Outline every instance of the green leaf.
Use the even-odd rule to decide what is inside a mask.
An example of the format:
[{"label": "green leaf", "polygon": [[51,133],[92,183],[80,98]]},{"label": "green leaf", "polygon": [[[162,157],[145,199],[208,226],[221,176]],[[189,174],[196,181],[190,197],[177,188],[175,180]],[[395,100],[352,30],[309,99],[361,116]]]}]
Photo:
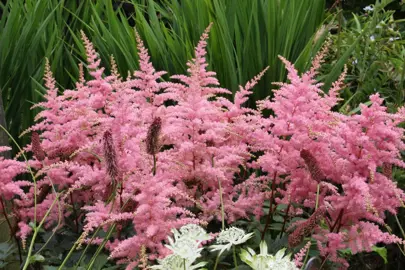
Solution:
[{"label": "green leaf", "polygon": [[372,249],[374,252],[378,253],[381,258],[383,258],[385,264],[387,264],[388,260],[387,259],[387,251],[386,247],[381,247],[373,246]]},{"label": "green leaf", "polygon": [[58,268],[59,267],[45,265],[44,267],[43,265],[43,270],[57,270]]},{"label": "green leaf", "polygon": [[108,256],[106,254],[102,254],[98,256],[96,262],[94,264],[93,269],[99,270],[103,269],[103,267],[108,261]]},{"label": "green leaf", "polygon": [[36,255],[31,256],[29,260],[30,260],[31,263],[40,262],[44,262],[45,260],[45,259],[42,255],[38,254],[34,254]]}]

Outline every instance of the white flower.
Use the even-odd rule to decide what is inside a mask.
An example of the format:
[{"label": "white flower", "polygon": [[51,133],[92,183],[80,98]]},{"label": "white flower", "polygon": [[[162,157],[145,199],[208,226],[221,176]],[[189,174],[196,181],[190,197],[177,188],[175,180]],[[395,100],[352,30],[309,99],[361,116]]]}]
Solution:
[{"label": "white flower", "polygon": [[158,260],[159,264],[151,267],[151,269],[170,270],[194,270],[199,269],[205,265],[206,265],[206,262],[201,262],[195,265],[192,265],[196,259],[201,256],[200,252],[204,249],[200,245],[202,241],[208,240],[212,238],[204,229],[197,225],[193,224],[189,224],[180,228],[180,230],[173,229],[172,231],[175,238],[168,237],[169,245],[164,245],[174,253],[169,255],[162,260]]},{"label": "white flower", "polygon": [[366,6],[365,8],[362,9],[367,12],[370,11],[370,12],[373,11],[373,7],[369,5],[370,6]]},{"label": "white flower", "polygon": [[244,230],[234,227],[229,227],[231,228],[221,231],[219,235],[216,239],[218,245],[213,245],[210,247],[211,251],[216,251],[220,250],[219,257],[225,250],[229,250],[233,245],[238,245],[244,243],[253,236],[253,233],[245,234]]},{"label": "white flower", "polygon": [[175,229],[172,230],[175,239],[183,238],[187,238],[192,239],[199,242],[210,240],[212,237],[201,227],[195,224],[189,224],[182,226],[179,231]]},{"label": "white flower", "polygon": [[193,261],[188,260],[183,258],[178,255],[174,254],[171,254],[166,257],[162,260],[158,260],[159,264],[160,265],[151,266],[150,269],[169,270],[185,270],[183,269],[190,270],[197,270],[206,265],[206,262],[201,262],[195,265],[192,265]]},{"label": "white flower", "polygon": [[275,256],[268,254],[267,244],[264,240],[260,244],[260,254],[256,254],[254,250],[250,248],[247,250],[242,249],[240,256],[241,260],[250,266],[254,270],[299,270],[296,266],[290,259],[291,254],[284,257],[285,249],[282,249],[277,252]]},{"label": "white flower", "polygon": [[295,264],[295,263],[291,261],[291,254],[288,254],[288,255],[284,257],[286,248],[279,250],[276,254],[270,261],[268,265],[268,269],[290,270],[294,270],[298,269]]},{"label": "white flower", "polygon": [[389,41],[392,42],[392,41],[400,39],[399,37],[391,38],[393,37],[389,38]]},{"label": "white flower", "polygon": [[375,36],[373,34],[371,37],[370,35],[370,40],[373,41],[375,41]]},{"label": "white flower", "polygon": [[184,259],[187,259],[193,262],[199,257],[200,257],[200,253],[203,249],[204,248],[199,248],[199,243],[196,241],[192,239],[184,237],[185,238],[180,238],[175,241],[169,237],[169,245],[165,245],[167,248],[173,251],[173,253],[179,256]]},{"label": "white flower", "polygon": [[269,261],[271,260],[273,256],[269,254],[268,255],[267,245],[265,241],[260,242],[260,254],[256,254],[254,250],[248,247],[247,250],[242,249],[240,255],[241,260],[247,264],[255,270],[266,270],[268,266]]},{"label": "white flower", "polygon": [[353,62],[352,60],[352,64],[355,65],[359,62],[358,61],[356,58]]}]

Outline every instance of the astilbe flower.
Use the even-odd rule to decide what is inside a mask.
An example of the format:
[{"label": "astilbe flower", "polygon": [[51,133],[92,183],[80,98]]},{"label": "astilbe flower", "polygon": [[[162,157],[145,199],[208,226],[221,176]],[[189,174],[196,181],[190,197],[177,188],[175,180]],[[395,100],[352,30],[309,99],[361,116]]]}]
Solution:
[{"label": "astilbe flower", "polygon": [[[73,214],[69,204],[82,205],[81,211],[85,211],[84,230],[80,243],[86,243],[86,239],[98,225],[107,230],[113,223],[117,224],[118,235],[121,227],[131,224],[135,232],[134,236],[123,240],[119,237],[113,242],[107,245],[111,252],[111,258],[122,258],[127,262],[132,260],[136,263],[142,247],[147,248],[151,260],[168,252],[162,243],[172,229],[187,223],[196,223],[192,213],[181,206],[174,205],[173,197],[188,197],[173,185],[176,180],[163,164],[158,164],[157,175],[151,175],[151,159],[145,146],[148,126],[152,124],[149,119],[165,115],[164,98],[159,100],[159,93],[164,86],[157,81],[162,73],[155,73],[153,67],[148,61],[147,51],[139,44],[141,71],[135,73],[135,79],[121,80],[113,75],[104,77],[97,54],[83,32],[82,34],[88,56],[88,65],[93,79],[86,81],[82,78],[78,81],[76,90],[66,90],[58,96],[48,63],[46,70],[45,82],[48,88],[47,101],[38,104],[45,109],[37,118],[38,122],[27,131],[41,132],[42,141],[35,135],[31,146],[25,147],[26,151],[32,150],[36,156],[39,144],[45,156],[41,155],[41,163],[37,162],[31,165],[37,172],[37,194],[44,194],[37,202],[37,221],[42,218],[54,199],[54,194],[43,191],[54,185],[68,193],[63,198],[62,210],[54,207],[46,220],[46,226],[64,222],[60,218],[60,210],[65,217]],[[27,194],[15,188],[11,190],[7,189],[1,193],[9,198],[17,194],[31,201],[26,203],[22,200],[16,198],[16,203],[20,210],[22,239],[25,239],[28,232],[23,225],[34,219],[32,202],[34,194],[32,187]],[[24,163],[2,160],[0,166],[5,166],[9,170],[18,165],[9,178],[6,173],[9,183],[17,187],[24,182],[11,181],[14,176],[25,171]],[[154,154],[159,155],[154,144]],[[158,134],[153,134],[155,141]]]},{"label": "astilbe flower", "polygon": [[305,221],[299,224],[295,230],[294,231],[294,232],[289,235],[288,242],[290,247],[295,247],[300,244],[305,236],[309,236],[314,228],[316,227],[325,214],[325,207],[320,207]]},{"label": "astilbe flower", "polygon": [[[15,160],[10,160],[3,158],[5,157],[0,156],[0,195],[4,197],[5,200],[10,200],[16,195],[17,195],[24,199],[28,199],[22,187],[33,185],[28,181],[13,181],[16,176],[20,174],[25,173],[28,171],[26,164],[24,162],[20,162]],[[0,146],[0,153],[11,150],[11,148],[7,147]],[[0,209],[3,211],[5,209]]]},{"label": "astilbe flower", "polygon": [[45,158],[45,153],[41,146],[39,134],[37,132],[33,132],[31,137],[32,145],[32,151],[34,155],[39,161],[43,161]]},{"label": "astilbe flower", "polygon": [[[259,219],[262,215],[263,200],[270,199],[277,204],[292,204],[289,217],[300,216],[303,212],[299,205],[312,212],[319,213],[296,225],[294,245],[310,234],[317,239],[321,254],[347,267],[347,262],[338,257],[337,249],[352,248],[357,252],[370,249],[372,244],[398,242],[402,241],[381,231],[387,211],[395,214],[403,202],[405,195],[394,183],[389,169],[393,166],[405,167],[399,155],[405,148],[402,141],[403,129],[398,126],[405,118],[405,108],[400,108],[397,114],[388,113],[379,94],[371,95],[372,106],[361,105],[359,114],[345,115],[334,112],[333,108],[339,100],[338,93],[343,84],[344,73],[325,95],[315,77],[322,60],[322,56],[317,56],[310,71],[300,75],[291,63],[280,56],[288,71],[288,83],[279,83],[280,89],[274,91],[274,97],[257,102],[257,110],[244,107],[254,87],[266,69],[238,90],[232,102],[224,98],[232,91],[220,88],[214,72],[207,70],[208,64],[205,58],[209,26],[195,49],[195,56],[188,64],[188,75],[171,76],[179,83],[158,81],[165,72],[155,71],[140,36],[136,34],[140,68],[126,79],[120,78],[112,62],[113,72],[106,76],[97,52],[82,31],[82,37],[86,51],[90,80],[85,81],[83,66],[79,66],[80,77],[74,90],[66,90],[59,95],[49,64],[45,65],[45,84],[48,90],[44,101],[34,106],[44,109],[35,117],[36,123],[24,133],[33,132],[32,143],[23,148],[25,152],[32,151],[35,158],[26,162],[0,158],[0,195],[9,200],[14,200],[21,238],[25,240],[28,234],[27,223],[43,218],[56,196],[55,191],[64,192],[61,202],[50,211],[45,223],[46,229],[63,222],[63,218],[75,215],[73,210],[84,213],[82,243],[88,243],[87,239],[99,225],[105,230],[116,223],[115,236],[106,246],[110,251],[110,258],[126,263],[130,269],[146,259],[143,251],[148,250],[148,260],[164,257],[170,252],[162,243],[173,229],[189,223],[199,224],[221,219],[221,196],[225,214],[224,219],[228,224],[254,214]],[[14,181],[20,175],[27,180],[28,164],[37,180],[37,191],[29,181]],[[36,218],[33,203],[35,194],[42,194],[37,204]],[[261,170],[261,176],[243,174],[251,170]],[[127,236],[123,228],[130,228],[132,233]],[[317,199],[319,208],[315,211]]]},{"label": "astilbe flower", "polygon": [[146,152],[151,155],[156,155],[159,149],[159,137],[161,129],[161,118],[157,117],[153,121],[148,130],[147,136],[146,139]]},{"label": "astilbe flower", "polygon": [[294,255],[294,260],[296,267],[302,267],[305,261],[304,262],[307,252],[309,252],[310,247],[311,245],[311,241],[308,241],[303,248],[301,248],[299,252]]},{"label": "astilbe flower", "polygon": [[[404,194],[386,175],[379,173],[378,168],[390,164],[405,167],[398,151],[405,148],[402,140],[403,130],[396,125],[404,119],[403,108],[396,114],[387,113],[378,94],[371,96],[372,106],[361,105],[360,115],[342,115],[331,111],[338,101],[336,97],[337,85],[332,93],[324,94],[313,78],[316,73],[312,71],[299,76],[292,64],[281,58],[288,68],[290,84],[282,84],[280,89],[276,90],[274,99],[259,102],[259,110],[271,109],[274,113],[272,125],[257,132],[257,136],[266,137],[266,145],[258,140],[257,147],[264,146],[269,149],[259,158],[255,166],[260,167],[272,176],[271,181],[285,183],[285,188],[277,190],[282,194],[275,201],[286,204],[293,202],[314,209],[317,196],[317,185],[321,187],[318,198],[320,205],[328,206],[325,220],[330,234],[338,234],[343,231],[350,231],[364,219],[382,224],[386,210],[395,214],[404,199]],[[337,258],[336,250],[340,248],[348,248],[350,245],[346,238],[341,238],[332,245],[328,238],[322,237],[327,232],[318,225],[314,227],[314,237],[322,238],[320,247],[323,255],[330,255],[329,259],[347,265],[343,259]],[[294,246],[303,239],[304,230],[295,230],[291,237]],[[391,243],[391,240],[377,234],[372,243]],[[290,215],[299,214],[298,209],[292,211]],[[377,225],[374,230],[380,230]]]},{"label": "astilbe flower", "polygon": [[[184,193],[195,200],[195,204],[200,210],[198,217],[202,220],[209,222],[214,218],[221,219],[220,204],[220,196],[222,195],[226,221],[232,222],[253,212],[252,206],[261,205],[262,197],[255,186],[243,186],[235,185],[234,178],[235,172],[241,171],[239,167],[250,159],[249,150],[243,138],[235,129],[233,120],[244,113],[243,109],[238,113],[231,114],[223,108],[224,99],[215,99],[216,94],[231,94],[229,90],[217,87],[219,84],[218,80],[214,77],[215,73],[206,70],[208,65],[205,60],[206,48],[209,26],[202,36],[195,51],[195,58],[188,63],[189,76],[181,75],[171,76],[183,83],[169,83],[166,91],[173,94],[176,98],[177,105],[167,107],[167,123],[164,134],[168,144],[174,145],[171,150],[166,151],[175,166],[175,178],[183,180],[178,185]],[[184,206],[191,206],[188,201]],[[220,184],[222,188],[222,194],[220,194]]]},{"label": "astilbe flower", "polygon": [[315,157],[307,150],[303,149],[300,153],[300,157],[303,158],[306,165],[313,179],[318,182],[322,181],[324,178],[324,176],[321,170],[318,165],[318,163]]}]

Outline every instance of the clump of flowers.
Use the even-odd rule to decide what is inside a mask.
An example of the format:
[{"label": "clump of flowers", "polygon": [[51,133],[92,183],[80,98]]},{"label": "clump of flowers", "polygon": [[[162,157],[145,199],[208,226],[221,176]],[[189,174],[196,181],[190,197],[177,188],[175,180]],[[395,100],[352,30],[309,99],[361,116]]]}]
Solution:
[{"label": "clump of flowers", "polygon": [[150,267],[151,269],[174,270],[189,270],[200,269],[208,263],[206,262],[200,262],[194,265],[196,259],[200,257],[203,249],[200,244],[204,241],[210,240],[212,238],[204,229],[197,225],[193,224],[189,224],[181,227],[179,231],[173,228],[174,239],[168,237],[169,244],[165,246],[173,252],[173,253],[167,256],[163,260],[158,260],[159,264],[154,266]]},{"label": "clump of flowers", "polygon": [[242,249],[240,255],[241,260],[250,266],[254,270],[298,270],[298,269],[293,261],[291,261],[291,254],[285,255],[285,248],[280,250],[274,255],[268,254],[268,250],[266,242],[262,241],[260,244],[260,253],[258,254],[252,249],[248,247],[247,250]]},{"label": "clump of flowers", "polygon": [[229,251],[231,247],[245,243],[248,240],[253,236],[253,233],[250,233],[246,234],[245,231],[239,228],[233,227],[229,228],[221,231],[216,239],[217,245],[213,245],[210,247],[211,251],[220,251],[218,256],[220,256],[223,252],[228,251]]},{"label": "clump of flowers", "polygon": [[[188,62],[188,74],[171,76],[176,82],[162,82],[161,77],[164,73],[154,69],[141,39],[137,36],[140,68],[126,79],[120,78],[112,61],[112,74],[108,75],[90,41],[81,33],[87,54],[87,67],[91,80],[85,81],[83,65],[75,90],[65,90],[60,96],[48,62],[46,66],[45,84],[48,90],[44,101],[34,106],[44,109],[36,116],[36,123],[24,133],[32,133],[32,142],[13,160],[0,158],[0,195],[13,203],[13,214],[19,226],[18,234],[24,241],[31,232],[27,224],[43,222],[45,229],[57,229],[64,225],[64,217],[73,219],[80,235],[79,245],[90,242],[89,238],[100,228],[105,231],[115,228],[106,246],[111,258],[131,269],[147,259],[152,261],[166,257],[161,265],[188,265],[199,256],[201,242],[209,237],[195,225],[172,231],[186,224],[206,224],[222,220],[228,224],[255,215],[258,220],[263,216],[263,202],[269,199],[271,212],[276,204],[289,205],[288,217],[302,216],[308,219],[291,225],[296,229],[290,234],[291,246],[297,246],[306,235],[317,239],[320,255],[346,267],[348,262],[338,257],[338,249],[352,248],[353,253],[370,250],[377,243],[403,243],[402,239],[381,231],[387,211],[395,214],[404,201],[405,193],[393,183],[388,168],[405,166],[399,155],[405,148],[403,141],[404,130],[399,125],[405,119],[405,108],[400,108],[396,114],[389,113],[378,94],[370,96],[371,106],[362,105],[359,114],[346,115],[335,112],[333,108],[339,101],[339,93],[344,77],[344,73],[326,94],[315,79],[323,54],[317,56],[310,71],[300,75],[291,63],[281,57],[287,68],[289,82],[278,84],[281,88],[274,91],[274,98],[258,101],[256,110],[244,106],[256,84],[266,70],[241,87],[232,100],[224,98],[232,91],[220,88],[214,72],[208,70],[205,58],[209,26],[195,49],[195,58]],[[232,227],[221,232],[214,249],[222,252],[249,239],[251,235]],[[17,158],[32,151],[32,158],[22,162]],[[162,241],[173,234],[173,239],[166,247]],[[261,174],[248,174],[255,169]],[[101,243],[96,234],[94,243]],[[192,235],[198,240],[189,241]],[[267,221],[273,216],[269,211]]]}]

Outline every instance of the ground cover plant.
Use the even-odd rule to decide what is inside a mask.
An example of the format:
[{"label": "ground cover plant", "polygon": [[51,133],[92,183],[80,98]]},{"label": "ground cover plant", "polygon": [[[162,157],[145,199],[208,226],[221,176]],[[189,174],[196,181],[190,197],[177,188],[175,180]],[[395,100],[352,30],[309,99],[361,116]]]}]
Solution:
[{"label": "ground cover plant", "polygon": [[[392,167],[405,167],[400,154],[404,150],[402,122],[405,116],[405,107],[394,113],[389,113],[378,93],[370,96],[371,105],[361,105],[359,113],[347,115],[334,111],[345,76],[345,71],[326,93],[321,90],[322,84],[314,80],[327,52],[326,47],[314,58],[310,71],[300,74],[286,58],[280,57],[288,73],[288,83],[275,83],[274,97],[257,101],[256,110],[245,106],[256,84],[269,70],[265,69],[239,89],[231,99],[225,98],[233,92],[220,86],[214,72],[209,70],[205,56],[210,25],[203,34],[195,50],[186,75],[172,75],[170,81],[160,81],[165,72],[155,70],[142,40],[136,35],[140,69],[124,78],[118,73],[114,58],[110,60],[111,74],[106,75],[100,59],[92,44],[82,31],[81,37],[86,50],[87,63],[79,65],[80,75],[75,88],[60,94],[48,63],[45,67],[46,100],[33,106],[41,109],[36,118],[36,123],[20,136],[30,136],[31,143],[21,148],[14,159],[0,158],[1,208],[6,217],[18,224],[15,228],[9,223],[11,232],[21,240],[24,253],[23,270],[46,261],[41,253],[46,245],[64,229],[69,228],[79,236],[68,252],[47,265],[59,268],[80,266],[83,257],[68,265],[70,258],[75,250],[96,245],[96,249],[86,264],[86,269],[93,269],[98,255],[106,250],[110,261],[128,268],[146,268],[169,257],[184,268],[193,269],[200,267],[230,269],[243,262],[255,269],[258,254],[251,248],[240,249],[240,258],[236,256],[235,246],[254,239],[262,257],[274,262],[267,254],[267,243],[274,234],[274,221],[281,216],[280,240],[285,238],[289,253],[296,253],[296,267],[301,267],[313,240],[322,265],[345,268],[349,266],[343,251],[349,249],[352,254],[372,251],[377,243],[404,245],[404,240],[392,234],[384,225],[387,212],[395,214],[403,204],[404,193],[392,179]],[[193,247],[193,261],[200,257],[203,246],[211,244],[218,257],[232,248],[234,256],[230,261],[218,262],[219,259],[198,262],[194,268],[187,257],[180,257],[185,248]],[[202,238],[181,238],[191,223],[207,228],[210,235],[195,229]],[[34,244],[45,231],[50,233],[43,247]],[[258,231],[255,237],[232,226]],[[282,250],[276,257],[281,259],[286,254]],[[9,151],[9,147],[0,147],[2,152]],[[87,72],[91,79],[84,79]]]}]

